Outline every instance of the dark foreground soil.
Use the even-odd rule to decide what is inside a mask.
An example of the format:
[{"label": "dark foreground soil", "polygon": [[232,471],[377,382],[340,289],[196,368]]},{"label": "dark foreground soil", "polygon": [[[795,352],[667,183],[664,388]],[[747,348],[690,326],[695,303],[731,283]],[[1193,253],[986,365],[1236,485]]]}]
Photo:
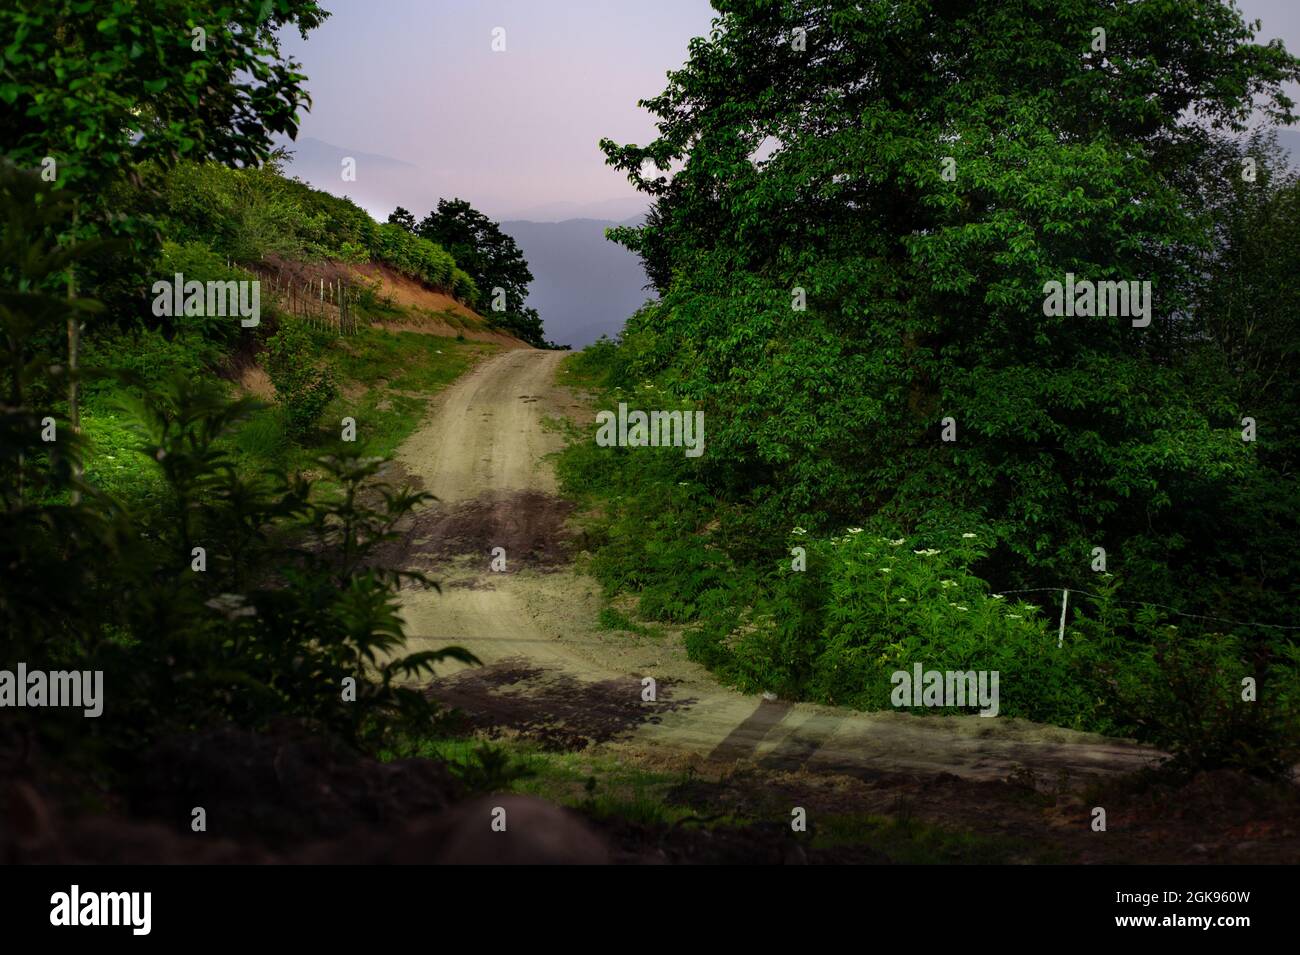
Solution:
[{"label": "dark foreground soil", "polygon": [[[602,813],[571,811],[525,795],[473,795],[440,763],[426,758],[378,762],[285,725],[266,735],[228,729],[166,742],[147,755],[130,784],[90,810],[71,796],[78,787],[31,772],[9,776],[0,789],[0,863],[359,863],[886,864],[914,860],[891,840],[919,825],[975,835],[995,852],[965,850],[958,839],[947,860],[942,847],[926,861],[1253,863],[1293,862],[1300,858],[1300,800],[1292,786],[1267,786],[1231,772],[1206,773],[1180,785],[1130,777],[1102,791],[1077,794],[1054,791],[1053,784],[1024,775],[995,783],[897,774],[870,779],[703,766],[666,795],[666,803],[690,811],[675,824],[643,823]],[[891,839],[845,837],[844,822],[871,816],[873,827],[893,827]],[[809,829],[795,834],[789,824],[791,805],[805,809]],[[1093,806],[1107,807],[1107,830],[1096,833],[1090,826]],[[196,806],[206,811],[206,832],[190,828]],[[741,827],[718,823],[734,816],[755,820]],[[505,832],[492,828],[503,817]]]}]

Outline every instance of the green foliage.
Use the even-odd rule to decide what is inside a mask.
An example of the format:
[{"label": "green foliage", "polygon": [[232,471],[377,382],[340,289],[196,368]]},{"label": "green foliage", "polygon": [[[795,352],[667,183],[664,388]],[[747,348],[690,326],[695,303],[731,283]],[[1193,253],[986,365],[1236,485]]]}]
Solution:
[{"label": "green foliage", "polygon": [[[229,281],[242,282],[255,280],[256,276],[242,269],[229,267],[222,257],[203,242],[192,241],[184,243],[164,242],[156,273],[170,286],[174,276],[180,273],[184,282],[197,281],[205,284],[210,281]],[[169,332],[178,333],[183,336],[196,335],[227,347],[234,345],[239,338],[240,328],[239,321],[228,316],[209,314],[194,316],[182,314],[168,317],[163,321]],[[170,288],[165,294],[171,296]]]},{"label": "green foliage", "polygon": [[[442,200],[414,229],[415,234],[437,243],[451,254],[460,268],[456,278],[456,284],[474,288],[479,309],[493,322],[525,341],[540,347],[544,345],[541,322],[535,310],[525,307],[529,284],[533,277],[514,239],[501,231],[499,225],[460,199]],[[401,220],[390,216],[390,222],[401,222],[394,227],[407,231],[413,218],[406,210],[399,210],[406,215]]]},{"label": "green foliage", "polygon": [[302,438],[311,433],[326,408],[338,393],[331,372],[319,361],[319,348],[304,324],[290,320],[282,323],[277,333],[265,342],[264,362],[283,412],[286,431],[292,438]]},{"label": "green foliage", "polygon": [[164,225],[168,235],[182,244],[200,242],[210,246],[219,256],[246,263],[255,263],[271,257],[294,259],[326,257],[348,262],[366,262],[378,240],[378,227],[367,213],[348,199],[334,196],[282,175],[279,154],[257,168],[230,168],[214,163],[181,163],[167,173],[163,183]]},{"label": "green foliage", "polygon": [[[302,476],[244,477],[234,466],[224,441],[254,408],[248,400],[229,402],[213,383],[178,378],[133,404],[145,456],[158,463],[170,492],[170,517],[144,553],[122,555],[132,576],[141,572],[135,561],[150,554],[159,571],[147,575],[121,608],[125,629],[162,658],[149,665],[137,660],[134,684],[144,697],[126,704],[141,719],[162,700],[184,700],[179,717],[208,721],[221,717],[257,727],[278,714],[292,714],[355,742],[407,722],[427,721],[432,712],[421,694],[403,684],[443,659],[474,660],[457,648],[398,655],[403,639],[395,592],[403,582],[428,584],[421,575],[391,570],[375,561],[376,547],[393,538],[393,526],[426,496],[373,483],[382,460],[364,457],[358,448],[345,446],[316,460],[317,468],[340,492],[320,497]],[[206,565],[201,573],[193,570],[194,547],[204,547]],[[355,702],[345,697],[347,679],[356,680]]]},{"label": "green foliage", "polygon": [[413,234],[400,226],[389,222],[377,227],[375,251],[378,257],[402,273],[440,288],[451,288],[457,263],[453,257],[436,244]]},{"label": "green foliage", "polygon": [[573,377],[565,379],[567,384],[595,388],[603,391],[617,384],[629,382],[631,377],[622,364],[628,355],[629,349],[620,349],[618,342],[603,334],[598,340],[575,354],[564,363],[565,373]]},{"label": "green foliage", "polygon": [[[277,30],[296,26],[303,36],[329,16],[312,0],[281,0],[275,3],[194,0],[115,0],[93,3],[65,0],[22,2],[0,7],[0,36],[5,36],[0,86],[0,143],[4,154],[21,167],[35,169],[47,155],[58,160],[58,183],[77,188],[91,199],[142,161],[211,158],[230,164],[257,164],[269,156],[268,141],[274,133],[296,133],[299,109],[309,104],[298,63],[282,55]],[[200,45],[193,29],[201,24],[205,34]]]},{"label": "green foliage", "polygon": [[[1274,652],[1232,633],[1164,623],[1156,609],[1144,609],[1136,615],[1139,627],[1150,639],[1120,661],[1098,658],[1096,666],[1108,683],[1110,704],[1137,733],[1173,754],[1172,770],[1189,774],[1199,770],[1233,768],[1266,778],[1285,778],[1300,759],[1300,648],[1282,643]],[[1255,680],[1255,699],[1244,699],[1246,678]]]},{"label": "green foliage", "polygon": [[[142,525],[149,523],[151,515],[165,510],[168,499],[167,485],[155,462],[151,462],[138,453],[139,437],[132,426],[130,416],[114,405],[121,393],[114,393],[112,399],[88,401],[82,420],[82,433],[87,451],[85,458],[85,479],[88,484],[104,492],[137,515],[137,521]],[[168,377],[162,376],[159,384]]]},{"label": "green foliage", "polygon": [[[756,513],[769,538],[795,522],[827,532],[878,512],[911,531],[949,510],[995,533],[990,561],[1005,584],[1080,581],[1091,546],[1104,541],[1126,579],[1153,600],[1185,599],[1206,552],[1197,529],[1208,513],[1224,520],[1231,487],[1268,481],[1224,397],[1226,376],[1191,379],[1184,360],[1204,344],[1186,324],[1215,235],[1200,183],[1210,181],[1213,138],[1191,113],[1233,129],[1250,113],[1250,89],[1278,119],[1292,116],[1280,82],[1300,75],[1296,60],[1278,46],[1256,46],[1237,12],[1217,4],[1141,4],[1118,11],[1089,0],[1071,0],[1040,11],[981,0],[939,19],[922,2],[850,4],[820,0],[763,5],[723,2],[714,39],[693,41],[690,60],[647,105],[659,120],[659,137],[646,146],[603,144],[610,160],[656,201],[653,215],[640,232],[617,234],[642,252],[662,291],[662,306],[638,314],[625,336],[649,377],[662,372],[705,409],[710,429],[710,485]],[[1042,288],[1069,272],[1081,277],[1149,280],[1156,303],[1152,326],[1137,330],[1124,318],[1045,317]],[[1111,27],[1106,61],[1088,49],[1093,25]],[[955,419],[957,441],[940,442],[940,422]],[[787,42],[796,27],[809,31],[806,52]],[[945,155],[956,161],[956,180],[940,175]],[[792,309],[796,288],[806,292],[807,311]],[[1296,601],[1295,582],[1272,579]]]},{"label": "green foliage", "polygon": [[521,760],[516,760],[506,748],[485,743],[475,748],[462,759],[448,761],[449,768],[472,792],[493,793],[510,791],[516,782],[534,776],[536,772]]},{"label": "green foliage", "polygon": [[[99,586],[90,568],[99,542],[114,531],[113,514],[67,505],[71,495],[91,492],[77,474],[84,444],[54,403],[66,384],[67,372],[58,359],[59,331],[70,316],[79,320],[98,311],[95,303],[45,292],[51,279],[94,252],[94,243],[58,246],[56,236],[71,214],[71,198],[54,194],[34,175],[0,162],[0,374],[5,400],[0,406],[0,567],[0,636],[9,659],[24,659],[23,651],[34,651],[28,659],[77,660],[84,636],[77,624],[98,605]],[[42,439],[52,423],[55,441]]]},{"label": "green foliage", "polygon": [[792,572],[789,560],[771,582],[770,593],[734,621],[724,666],[742,680],[857,708],[882,709],[891,707],[892,674],[920,663],[926,671],[999,671],[1002,715],[1089,729],[1104,729],[1080,663],[1078,641],[1058,649],[1055,628],[1041,617],[1036,607],[988,594],[986,585],[968,570],[984,554],[975,537],[933,535],[920,539],[893,538],[862,528],[851,528],[842,535],[823,540],[797,532],[788,540],[806,551],[808,571]]}]

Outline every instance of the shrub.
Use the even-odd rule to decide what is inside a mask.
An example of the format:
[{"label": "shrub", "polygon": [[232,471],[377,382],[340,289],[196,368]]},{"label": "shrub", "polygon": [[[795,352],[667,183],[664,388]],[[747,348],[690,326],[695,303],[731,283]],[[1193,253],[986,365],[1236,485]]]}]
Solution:
[{"label": "shrub", "polygon": [[301,323],[285,321],[275,335],[267,341],[265,351],[266,368],[284,415],[286,432],[292,437],[300,439],[310,433],[328,405],[338,394],[330,370],[319,362],[316,347],[308,331]]},{"label": "shrub", "polygon": [[477,289],[472,279],[457,267],[454,258],[440,246],[428,240],[416,236],[401,226],[393,223],[386,223],[376,227],[375,244],[372,248],[374,255],[400,272],[435,287],[450,290],[457,298],[473,302],[477,297]]},{"label": "shrub", "polygon": [[165,199],[169,225],[167,231],[179,242],[208,241],[214,250],[237,261],[253,263],[273,254],[288,258],[300,258],[307,250],[310,237],[303,234],[309,223],[301,201],[294,194],[290,182],[282,177],[274,166],[246,169],[232,169],[212,163],[181,163],[170,172],[166,182]]},{"label": "shrub", "polygon": [[[1236,769],[1264,778],[1285,778],[1300,759],[1300,648],[1290,645],[1252,649],[1238,634],[1217,632],[1194,625],[1180,626],[1167,623],[1156,608],[1142,608],[1132,622],[1143,640],[1131,643],[1126,654],[1096,659],[1094,672],[1100,675],[1103,696],[1118,722],[1171,754],[1170,769],[1179,774],[1226,768]],[[1247,699],[1246,679],[1254,680],[1253,699]]]},{"label": "shrub", "polygon": [[117,392],[122,386],[119,378],[113,376],[113,372],[124,372],[150,386],[177,375],[196,376],[209,372],[222,358],[222,351],[214,342],[195,332],[184,332],[168,337],[159,330],[138,328],[121,333],[92,335],[85,340],[83,357],[88,377],[86,393],[89,398],[106,397]]}]

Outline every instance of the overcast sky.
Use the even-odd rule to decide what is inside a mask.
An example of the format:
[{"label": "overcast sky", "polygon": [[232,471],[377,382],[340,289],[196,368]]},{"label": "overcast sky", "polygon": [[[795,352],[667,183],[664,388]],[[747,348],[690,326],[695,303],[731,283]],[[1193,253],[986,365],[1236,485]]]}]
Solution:
[{"label": "overcast sky", "polygon": [[[630,215],[640,201],[623,175],[606,167],[596,142],[604,135],[621,142],[646,142],[654,135],[651,119],[635,102],[663,91],[666,72],[683,64],[690,37],[707,34],[714,11],[704,0],[324,0],[333,16],[304,42],[295,34],[285,35],[286,50],[303,62],[314,104],[299,134],[340,147],[346,153],[372,153],[413,164],[431,196],[457,194],[499,218],[564,218],[555,209],[614,218]],[[1238,0],[1247,18],[1263,20],[1262,38],[1281,37],[1292,52],[1300,50],[1300,0]],[[354,188],[319,181],[320,186],[357,195],[378,186],[365,177],[406,178],[360,162]],[[493,30],[504,29],[505,52],[493,52]]]}]

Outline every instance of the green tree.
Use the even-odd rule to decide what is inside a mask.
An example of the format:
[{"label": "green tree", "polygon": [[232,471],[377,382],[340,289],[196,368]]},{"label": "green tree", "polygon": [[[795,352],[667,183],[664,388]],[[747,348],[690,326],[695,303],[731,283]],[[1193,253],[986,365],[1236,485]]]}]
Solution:
[{"label": "green tree", "polygon": [[403,207],[399,206],[388,216],[387,223],[399,225],[408,231],[414,233],[416,230],[416,221],[413,213]]},{"label": "green tree", "polygon": [[57,162],[57,181],[89,195],[126,175],[145,160],[210,159],[229,164],[257,164],[269,157],[272,134],[297,132],[298,110],[309,104],[299,63],[283,55],[276,31],[285,26],[296,26],[304,36],[329,16],[314,0],[110,0],[94,3],[77,0],[17,0],[0,8],[0,36],[6,37],[0,85],[0,138],[5,154],[20,167],[37,168],[47,156]]},{"label": "green tree", "polygon": [[[670,371],[680,390],[706,408],[710,447],[700,470],[715,488],[756,508],[774,552],[790,522],[834,528],[879,511],[907,528],[986,526],[1000,544],[987,560],[998,580],[1057,584],[1088,575],[1090,547],[1101,544],[1147,595],[1166,595],[1202,556],[1188,547],[1189,523],[1259,464],[1223,401],[1187,382],[1186,344],[1201,258],[1213,248],[1213,218],[1190,179],[1212,148],[1215,131],[1239,131],[1256,107],[1275,121],[1294,119],[1282,84],[1300,77],[1300,63],[1279,44],[1259,45],[1237,10],[1213,0],[1114,3],[1078,0],[1039,5],[985,0],[786,0],[719,0],[712,37],[691,41],[689,63],[670,75],[667,90],[643,103],[658,119],[658,136],[646,146],[602,142],[609,161],[656,201],[645,227],[614,234],[641,253],[664,301],[628,326],[644,372]],[[1150,327],[1134,327],[1129,318],[1044,315],[1044,284],[1067,276],[1152,283]],[[953,419],[956,441],[942,441],[944,419]]]},{"label": "green tree", "polygon": [[515,240],[501,231],[498,225],[461,199],[439,200],[437,208],[422,220],[416,230],[418,235],[440,245],[450,253],[459,267],[471,277],[482,298],[480,306],[489,316],[527,342],[539,346],[544,344],[541,322],[536,310],[524,306],[533,276]]}]

